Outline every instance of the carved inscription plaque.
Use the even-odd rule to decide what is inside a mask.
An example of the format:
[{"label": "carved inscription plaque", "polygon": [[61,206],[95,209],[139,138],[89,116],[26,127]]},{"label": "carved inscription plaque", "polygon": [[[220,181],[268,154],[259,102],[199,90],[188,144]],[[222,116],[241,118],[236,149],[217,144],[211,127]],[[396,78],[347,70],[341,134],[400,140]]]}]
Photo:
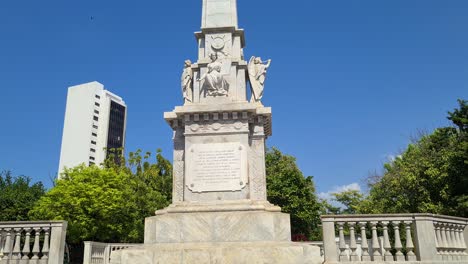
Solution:
[{"label": "carved inscription plaque", "polygon": [[247,152],[244,146],[239,143],[220,143],[218,144],[196,144],[191,146],[187,153],[187,157],[186,162],[187,166],[186,171],[187,177],[186,186],[193,192],[210,192],[233,191],[239,191],[247,185]]}]

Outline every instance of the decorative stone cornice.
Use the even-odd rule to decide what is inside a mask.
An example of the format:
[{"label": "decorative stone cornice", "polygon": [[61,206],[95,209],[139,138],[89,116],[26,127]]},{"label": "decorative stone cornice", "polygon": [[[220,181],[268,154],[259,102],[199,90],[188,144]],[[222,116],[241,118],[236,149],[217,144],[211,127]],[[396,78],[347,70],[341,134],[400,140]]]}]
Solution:
[{"label": "decorative stone cornice", "polygon": [[194,127],[186,128],[186,133],[191,134],[200,131],[205,131],[210,130],[215,133],[223,126],[232,126],[232,132],[245,129],[245,123],[262,123],[264,128],[264,132],[267,137],[272,135],[271,120],[271,108],[249,103],[240,103],[238,104],[212,105],[188,105],[180,107],[176,107],[174,111],[164,113],[164,117],[166,121],[174,130],[181,127],[192,126]]}]

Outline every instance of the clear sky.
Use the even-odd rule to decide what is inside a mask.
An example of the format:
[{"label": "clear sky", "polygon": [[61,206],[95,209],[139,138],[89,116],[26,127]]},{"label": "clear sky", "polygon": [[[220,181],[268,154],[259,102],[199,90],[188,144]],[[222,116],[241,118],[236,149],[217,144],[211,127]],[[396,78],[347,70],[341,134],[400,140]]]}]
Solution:
[{"label": "clear sky", "polygon": [[[468,0],[394,0],[390,1],[362,0],[358,1],[340,0],[238,0],[239,25],[246,30],[246,59],[253,55],[273,60],[266,82],[264,105],[273,107],[273,134],[267,144],[296,157],[305,175],[313,175],[319,192],[325,193],[348,185],[365,189],[364,179],[373,171],[380,171],[383,163],[406,147],[410,138],[420,130],[430,131],[436,127],[447,125],[446,112],[456,107],[457,98],[468,99]],[[163,121],[163,113],[181,104],[180,77],[184,59],[196,60],[197,48],[193,32],[200,30],[201,0],[162,1],[146,0],[125,1],[107,0],[3,0],[0,5],[0,169],[10,169],[17,175],[24,174],[51,187],[58,166],[67,87],[91,81],[100,81],[109,90],[123,97],[128,106],[127,150],[142,149],[152,151],[162,148],[166,157],[172,159],[171,129]]]}]

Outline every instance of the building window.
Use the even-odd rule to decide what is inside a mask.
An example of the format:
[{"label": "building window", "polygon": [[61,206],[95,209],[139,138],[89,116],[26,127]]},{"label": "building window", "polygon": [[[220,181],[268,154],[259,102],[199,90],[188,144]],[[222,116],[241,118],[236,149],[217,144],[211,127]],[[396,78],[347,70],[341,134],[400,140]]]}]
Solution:
[{"label": "building window", "polygon": [[96,150],[92,148],[90,148],[90,151],[94,153],[96,152]]},{"label": "building window", "polygon": [[100,99],[100,96],[99,95],[95,95],[95,98]]},{"label": "building window", "polygon": [[89,162],[89,166],[95,165],[95,163],[91,161]]},{"label": "building window", "polygon": [[122,150],[118,150],[123,147],[124,139],[126,111],[126,107],[115,102],[111,100],[109,115],[109,120],[107,134],[107,157],[110,153],[115,155],[115,161],[118,165],[120,161],[118,158],[121,151]]},{"label": "building window", "polygon": [[94,121],[98,121],[100,119],[96,116],[94,116],[93,119]]},{"label": "building window", "polygon": [[[97,137],[97,134],[96,133],[92,133],[92,136]],[[97,128],[97,127],[96,126],[96,128]]]},{"label": "building window", "polygon": [[93,125],[94,130],[95,129],[98,129],[98,126],[97,125]]},{"label": "building window", "polygon": [[94,110],[95,115],[96,114],[99,114],[99,111],[98,110]]},{"label": "building window", "polygon": [[99,107],[101,105],[99,103],[95,102],[95,106]]},{"label": "building window", "polygon": [[96,145],[97,144],[96,141],[91,141],[91,144]]},{"label": "building window", "polygon": [[93,161],[95,160],[95,158],[91,156],[88,158]]}]

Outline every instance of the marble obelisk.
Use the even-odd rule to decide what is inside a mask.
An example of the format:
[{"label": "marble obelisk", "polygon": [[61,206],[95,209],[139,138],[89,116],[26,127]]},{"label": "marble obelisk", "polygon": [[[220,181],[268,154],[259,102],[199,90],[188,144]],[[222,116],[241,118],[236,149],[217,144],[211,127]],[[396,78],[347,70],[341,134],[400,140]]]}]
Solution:
[{"label": "marble obelisk", "polygon": [[261,102],[267,69],[272,61],[264,61],[259,57],[252,57],[247,63],[243,51],[245,44],[244,31],[238,28],[237,0],[203,0],[203,7],[201,31],[195,33],[198,45],[198,58],[196,63],[186,60],[181,78],[182,104],[163,116],[174,132],[173,189],[173,203],[167,208],[156,212],[156,216],[147,218],[145,224],[145,246],[121,251],[112,256],[112,263],[136,263],[140,264],[173,263],[321,263],[319,249],[310,245],[291,243],[290,216],[281,212],[280,208],[269,203],[266,196],[265,153],[265,141],[271,134],[271,108],[263,106]]}]

